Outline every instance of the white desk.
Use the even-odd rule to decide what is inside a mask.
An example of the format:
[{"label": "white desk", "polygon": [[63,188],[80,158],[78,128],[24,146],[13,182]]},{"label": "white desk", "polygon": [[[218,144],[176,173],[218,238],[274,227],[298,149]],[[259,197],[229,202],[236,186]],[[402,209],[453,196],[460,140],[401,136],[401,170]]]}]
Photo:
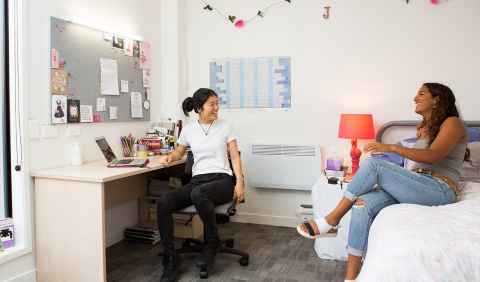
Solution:
[{"label": "white desk", "polygon": [[105,227],[105,209],[131,200],[146,195],[147,173],[167,167],[184,163],[185,159],[166,165],[160,163],[154,157],[146,168],[107,168],[104,161],[89,163],[79,166],[71,166],[42,170],[33,172],[35,203],[35,239],[37,271],[37,282],[75,282],[85,282],[106,281],[106,250]]}]

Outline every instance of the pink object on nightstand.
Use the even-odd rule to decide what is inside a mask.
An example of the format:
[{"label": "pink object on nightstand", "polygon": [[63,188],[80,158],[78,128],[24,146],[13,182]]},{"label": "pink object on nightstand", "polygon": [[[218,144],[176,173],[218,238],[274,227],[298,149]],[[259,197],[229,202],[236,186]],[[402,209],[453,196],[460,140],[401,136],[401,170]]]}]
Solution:
[{"label": "pink object on nightstand", "polygon": [[343,138],[351,139],[351,143],[352,147],[350,153],[352,160],[352,176],[355,174],[359,166],[359,162],[361,154],[361,150],[357,148],[357,139],[374,139],[375,135],[374,131],[373,118],[371,114],[341,114],[338,137]]}]

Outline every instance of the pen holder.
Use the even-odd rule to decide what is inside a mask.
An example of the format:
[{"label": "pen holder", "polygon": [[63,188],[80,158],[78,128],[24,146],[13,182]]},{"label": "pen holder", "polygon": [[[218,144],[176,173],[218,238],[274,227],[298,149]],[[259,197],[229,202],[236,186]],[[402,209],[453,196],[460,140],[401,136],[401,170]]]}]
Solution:
[{"label": "pen holder", "polygon": [[123,156],[126,158],[131,158],[135,157],[135,151],[133,146],[130,148],[127,146],[124,147],[122,144]]},{"label": "pen holder", "polygon": [[131,157],[135,157],[135,138],[134,138],[130,136],[122,136],[121,139],[121,141],[123,156],[127,158]]}]

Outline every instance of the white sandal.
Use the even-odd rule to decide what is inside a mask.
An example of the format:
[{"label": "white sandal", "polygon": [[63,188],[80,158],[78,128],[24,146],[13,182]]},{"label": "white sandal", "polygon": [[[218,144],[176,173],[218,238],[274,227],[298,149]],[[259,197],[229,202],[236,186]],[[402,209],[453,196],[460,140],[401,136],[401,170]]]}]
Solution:
[{"label": "white sandal", "polygon": [[[320,233],[315,233],[315,231],[312,225],[309,221],[304,222],[298,225],[297,226],[297,232],[304,237],[309,239],[313,239],[321,237],[334,237],[337,235],[337,231],[338,231],[336,226],[329,225],[326,221],[324,217],[319,219],[314,219],[314,221]],[[307,231],[307,232],[302,229],[303,225]]]}]

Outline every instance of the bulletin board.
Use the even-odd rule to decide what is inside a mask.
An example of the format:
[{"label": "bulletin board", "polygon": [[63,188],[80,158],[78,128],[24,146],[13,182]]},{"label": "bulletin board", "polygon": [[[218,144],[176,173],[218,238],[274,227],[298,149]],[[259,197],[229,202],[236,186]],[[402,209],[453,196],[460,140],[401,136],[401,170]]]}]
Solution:
[{"label": "bulletin board", "polygon": [[[52,124],[84,122],[113,122],[150,121],[150,104],[148,95],[149,85],[150,59],[148,56],[148,66],[142,58],[143,54],[139,50],[135,50],[135,55],[125,49],[128,41],[138,47],[148,43],[137,41],[68,21],[51,17],[51,44],[50,65],[51,77],[50,84]],[[117,81],[110,79],[110,85],[117,84],[117,94],[105,95],[104,78],[106,72],[102,72],[101,61],[116,62]],[[75,104],[79,108],[88,109],[91,105],[92,120],[88,121],[84,119],[80,120],[80,113],[75,113]],[[59,91],[57,82],[60,74],[65,74],[66,86]],[[119,39],[125,47],[118,46]],[[128,92],[124,86],[128,80]],[[132,106],[132,92],[135,98]],[[100,107],[96,106],[100,100]]]}]

